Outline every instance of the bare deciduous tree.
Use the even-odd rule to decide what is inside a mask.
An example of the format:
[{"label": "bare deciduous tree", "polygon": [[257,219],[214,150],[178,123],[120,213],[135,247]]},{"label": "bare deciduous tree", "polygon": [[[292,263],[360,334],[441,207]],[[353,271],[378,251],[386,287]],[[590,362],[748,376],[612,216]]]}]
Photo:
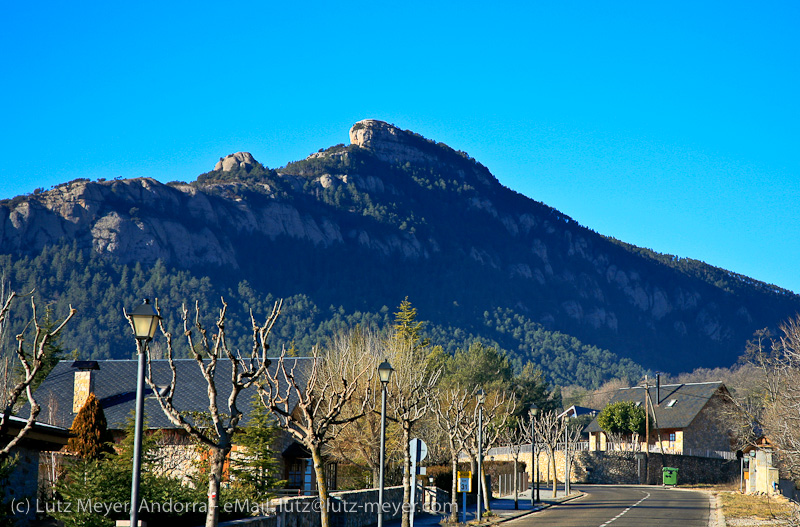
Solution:
[{"label": "bare deciduous tree", "polygon": [[580,404],[587,407],[601,410],[607,405],[613,397],[620,389],[630,387],[630,382],[619,379],[612,379],[602,384],[599,388],[586,394]]},{"label": "bare deciduous tree", "polygon": [[564,427],[566,429],[565,440],[566,449],[565,458],[565,490],[568,494],[572,468],[572,462],[582,437],[582,432],[583,426],[575,418],[563,417]]},{"label": "bare deciduous tree", "polygon": [[544,445],[548,455],[548,461],[553,480],[553,497],[556,498],[557,485],[555,451],[559,442],[563,441],[565,420],[559,419],[556,413],[551,411],[541,414],[533,421],[534,431],[536,435],[537,443]]},{"label": "bare deciduous tree", "polygon": [[[516,409],[516,400],[514,396],[509,397],[504,392],[490,392],[482,406],[483,414],[482,448],[481,455],[485,456],[489,449],[498,445],[501,433],[506,427],[509,419]],[[475,466],[478,451],[477,430],[470,436],[466,436],[464,442],[464,449],[470,458],[472,466]],[[484,509],[488,514],[490,510],[488,496],[485,485],[481,484]],[[482,405],[475,404],[472,419],[477,424]],[[479,476],[481,482],[486,480],[481,466]]]},{"label": "bare deciduous tree", "polygon": [[[33,396],[31,385],[43,367],[47,348],[50,343],[72,318],[77,311],[70,306],[70,311],[63,321],[49,329],[38,319],[36,304],[32,292],[25,296],[30,296],[32,315],[31,319],[23,332],[16,336],[17,343],[16,356],[22,366],[23,372],[18,380],[12,382],[2,401],[2,415],[0,419],[0,463],[4,462],[8,457],[11,451],[32,428],[41,409],[40,405],[36,402]],[[10,426],[12,411],[24,392],[29,404],[29,414],[23,426],[7,440]],[[0,335],[5,326],[13,304],[20,296],[12,291],[4,301],[0,310]],[[33,340],[29,350],[25,349],[25,332],[33,324]]]},{"label": "bare deciduous tree", "polygon": [[514,481],[513,486],[515,509],[518,509],[519,480],[518,467],[519,460],[522,444],[525,439],[525,433],[524,428],[521,423],[515,421],[508,424],[502,432],[500,438],[501,443],[509,448],[514,463],[513,468],[513,475]]},{"label": "bare deciduous tree", "polygon": [[[370,404],[370,410],[362,417],[351,423],[337,434],[328,444],[328,454],[330,459],[362,467],[370,471],[370,483],[373,488],[377,488],[379,480],[380,462],[380,434],[381,418],[380,395],[382,388],[378,377],[373,377],[371,391],[375,397]],[[386,434],[386,447],[387,463],[391,453],[402,451],[396,427],[387,427]],[[342,411],[345,416],[351,412],[350,406],[354,407],[352,411],[360,412],[359,401],[353,401]],[[378,360],[378,355],[383,356],[383,352],[378,350],[384,344],[374,337],[370,337],[377,349],[372,351]]]},{"label": "bare deciduous tree", "polygon": [[458,510],[457,505],[457,469],[459,453],[463,449],[465,438],[473,435],[477,426],[477,421],[471,419],[471,414],[468,410],[469,405],[468,400],[473,394],[466,389],[451,388],[440,393],[438,397],[431,398],[432,408],[437,426],[441,431],[446,441],[450,458],[452,474],[451,499],[451,510],[450,521],[456,523]]},{"label": "bare deciduous tree", "polygon": [[793,479],[800,478],[800,315],[781,325],[781,335],[771,340],[771,352],[768,356],[764,351],[757,359],[757,363],[765,372],[764,382],[762,386],[764,405],[760,418],[764,431],[778,451],[780,468]]},{"label": "bare deciduous tree", "polygon": [[329,527],[329,499],[322,458],[322,447],[331,441],[351,423],[362,417],[371,408],[372,396],[372,379],[376,370],[375,352],[376,342],[371,334],[355,330],[346,335],[336,335],[323,354],[316,348],[306,368],[298,367],[298,359],[287,358],[284,350],[279,358],[275,372],[268,372],[258,389],[262,404],[274,413],[279,426],[310,451],[312,458],[320,504],[321,527]]},{"label": "bare deciduous tree", "polygon": [[[153,360],[148,352],[146,381],[153,391],[160,406],[170,422],[186,431],[189,436],[208,449],[209,472],[208,477],[208,506],[205,526],[210,527],[217,525],[219,516],[219,495],[225,460],[232,448],[232,440],[242,417],[242,412],[236,404],[240,393],[260,380],[267,371],[270,362],[267,356],[267,339],[280,313],[282,302],[276,302],[271,313],[263,325],[258,323],[251,312],[253,339],[250,355],[246,359],[231,350],[226,339],[226,323],[227,303],[223,300],[216,323],[216,334],[209,335],[206,327],[201,323],[199,303],[195,304],[193,323],[186,305],[182,305],[183,334],[187,339],[191,357],[195,360],[207,384],[208,405],[210,424],[191,419],[172,403],[177,387],[177,369],[175,364],[172,334],[161,325],[161,329],[166,341],[166,354],[171,373],[169,388],[165,390],[158,388],[153,375]],[[218,404],[217,367],[220,359],[230,361],[230,391],[223,411]],[[195,329],[199,338],[195,339]],[[137,346],[144,345],[137,341]]]},{"label": "bare deciduous tree", "polygon": [[[401,429],[401,446],[403,450],[403,461],[404,473],[403,478],[404,494],[403,503],[410,503],[411,495],[411,486],[414,482],[415,476],[411,474],[411,457],[409,444],[412,437],[412,431],[416,423],[422,419],[428,412],[431,399],[436,397],[436,384],[441,370],[429,371],[424,350],[414,344],[413,340],[394,336],[385,343],[385,354],[395,371],[391,379],[387,400],[388,413]],[[403,507],[401,527],[408,527],[410,520],[408,507]]]},{"label": "bare deciduous tree", "polygon": [[[374,488],[378,483],[380,451],[380,409],[376,412],[372,403],[369,410],[363,417],[353,422],[338,434],[336,438],[330,441],[328,454],[332,460],[349,464],[369,470],[370,474],[370,482]],[[381,391],[378,386],[373,386],[373,393]],[[342,414],[346,415],[348,413],[345,409]]]}]

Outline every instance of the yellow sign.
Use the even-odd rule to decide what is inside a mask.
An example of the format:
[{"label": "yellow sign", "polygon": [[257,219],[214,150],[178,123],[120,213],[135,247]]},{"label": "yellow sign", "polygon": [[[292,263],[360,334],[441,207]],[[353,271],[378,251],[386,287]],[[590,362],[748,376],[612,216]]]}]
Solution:
[{"label": "yellow sign", "polygon": [[471,486],[472,476],[471,470],[464,473],[457,471],[458,487],[458,492],[464,492],[468,493],[472,492]]}]

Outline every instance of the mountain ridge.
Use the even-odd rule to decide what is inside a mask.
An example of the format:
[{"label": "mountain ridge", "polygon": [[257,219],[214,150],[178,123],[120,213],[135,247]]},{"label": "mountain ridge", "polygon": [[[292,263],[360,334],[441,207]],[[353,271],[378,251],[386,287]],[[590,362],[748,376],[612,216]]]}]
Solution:
[{"label": "mountain ridge", "polygon": [[150,178],[110,181],[76,180],[37,194],[0,202],[0,252],[15,257],[37,254],[62,239],[75,243],[77,248],[122,264],[158,265],[204,272],[214,280],[244,278],[258,291],[283,295],[308,294],[322,305],[344,303],[350,310],[376,311],[409,295],[424,315],[443,327],[456,320],[466,332],[492,338],[517,357],[528,357],[533,324],[569,334],[650,368],[671,371],[733,364],[753,330],[775,326],[800,308],[800,297],[788,291],[689,259],[677,259],[600,235],[553,208],[504,187],[488,169],[465,153],[381,121],[363,120],[350,129],[351,144],[332,146],[276,170],[265,167],[243,151],[221,158],[214,169],[191,182],[162,184]]}]

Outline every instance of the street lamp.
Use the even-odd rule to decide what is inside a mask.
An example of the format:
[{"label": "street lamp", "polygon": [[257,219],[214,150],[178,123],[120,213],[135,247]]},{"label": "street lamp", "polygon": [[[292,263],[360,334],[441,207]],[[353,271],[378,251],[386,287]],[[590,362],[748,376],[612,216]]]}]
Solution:
[{"label": "street lamp", "polygon": [[384,360],[378,367],[379,378],[382,385],[381,408],[381,424],[380,447],[379,487],[379,507],[377,527],[383,527],[384,487],[385,444],[386,414],[386,408],[387,386],[390,380],[393,370],[388,360]]},{"label": "street lamp", "polygon": [[[529,410],[529,413],[531,421],[531,445],[532,467],[531,503],[531,507],[538,501],[540,501],[539,496],[538,452],[536,452],[537,449],[536,434],[534,423],[534,419],[539,412],[538,406],[534,403],[532,403]],[[534,490],[533,479],[535,476],[535,495]]]},{"label": "street lamp", "polygon": [[136,405],[131,497],[130,527],[138,526],[138,513],[143,425],[144,380],[145,360],[147,344],[154,336],[161,317],[146,298],[143,303],[127,314],[133,327],[134,335],[137,341],[138,368],[137,377]]},{"label": "street lamp", "polygon": [[482,516],[481,509],[482,492],[484,483],[483,481],[482,458],[482,419],[483,405],[485,401],[486,395],[483,389],[480,387],[476,393],[477,402],[479,406],[478,437],[477,447],[478,445],[478,465],[477,506],[477,520],[480,521]]},{"label": "street lamp", "polygon": [[564,434],[564,470],[565,492],[565,496],[567,496],[571,493],[570,486],[570,469],[569,446],[569,418],[566,414],[563,416]]}]

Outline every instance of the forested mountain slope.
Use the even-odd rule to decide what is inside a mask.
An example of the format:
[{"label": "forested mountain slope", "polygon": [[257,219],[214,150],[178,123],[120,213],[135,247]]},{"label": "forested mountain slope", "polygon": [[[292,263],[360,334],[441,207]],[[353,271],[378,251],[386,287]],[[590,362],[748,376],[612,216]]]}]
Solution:
[{"label": "forested mountain slope", "polygon": [[163,184],[151,179],[100,181],[79,180],[0,203],[0,267],[17,290],[34,287],[59,308],[72,301],[81,317],[65,336],[65,346],[85,357],[128,357],[134,348],[121,317],[121,307],[134,305],[140,296],[157,296],[174,324],[180,302],[199,300],[211,318],[223,294],[238,315],[238,335],[247,338],[247,310],[253,306],[265,317],[269,298],[286,297],[289,301],[278,332],[282,342],[294,341],[301,353],[339,324],[382,324],[406,295],[430,323],[432,341],[450,350],[478,336],[507,350],[518,366],[530,359],[540,365],[554,383],[593,385],[610,376],[639,376],[642,367],[674,372],[733,363],[754,329],[775,325],[800,309],[800,298],[788,291],[694,261],[659,254],[601,236],[551,208],[504,187],[486,168],[464,153],[379,121],[360,121],[350,131],[351,145],[337,145],[276,170],[263,167],[247,153],[232,154],[192,182]]}]

